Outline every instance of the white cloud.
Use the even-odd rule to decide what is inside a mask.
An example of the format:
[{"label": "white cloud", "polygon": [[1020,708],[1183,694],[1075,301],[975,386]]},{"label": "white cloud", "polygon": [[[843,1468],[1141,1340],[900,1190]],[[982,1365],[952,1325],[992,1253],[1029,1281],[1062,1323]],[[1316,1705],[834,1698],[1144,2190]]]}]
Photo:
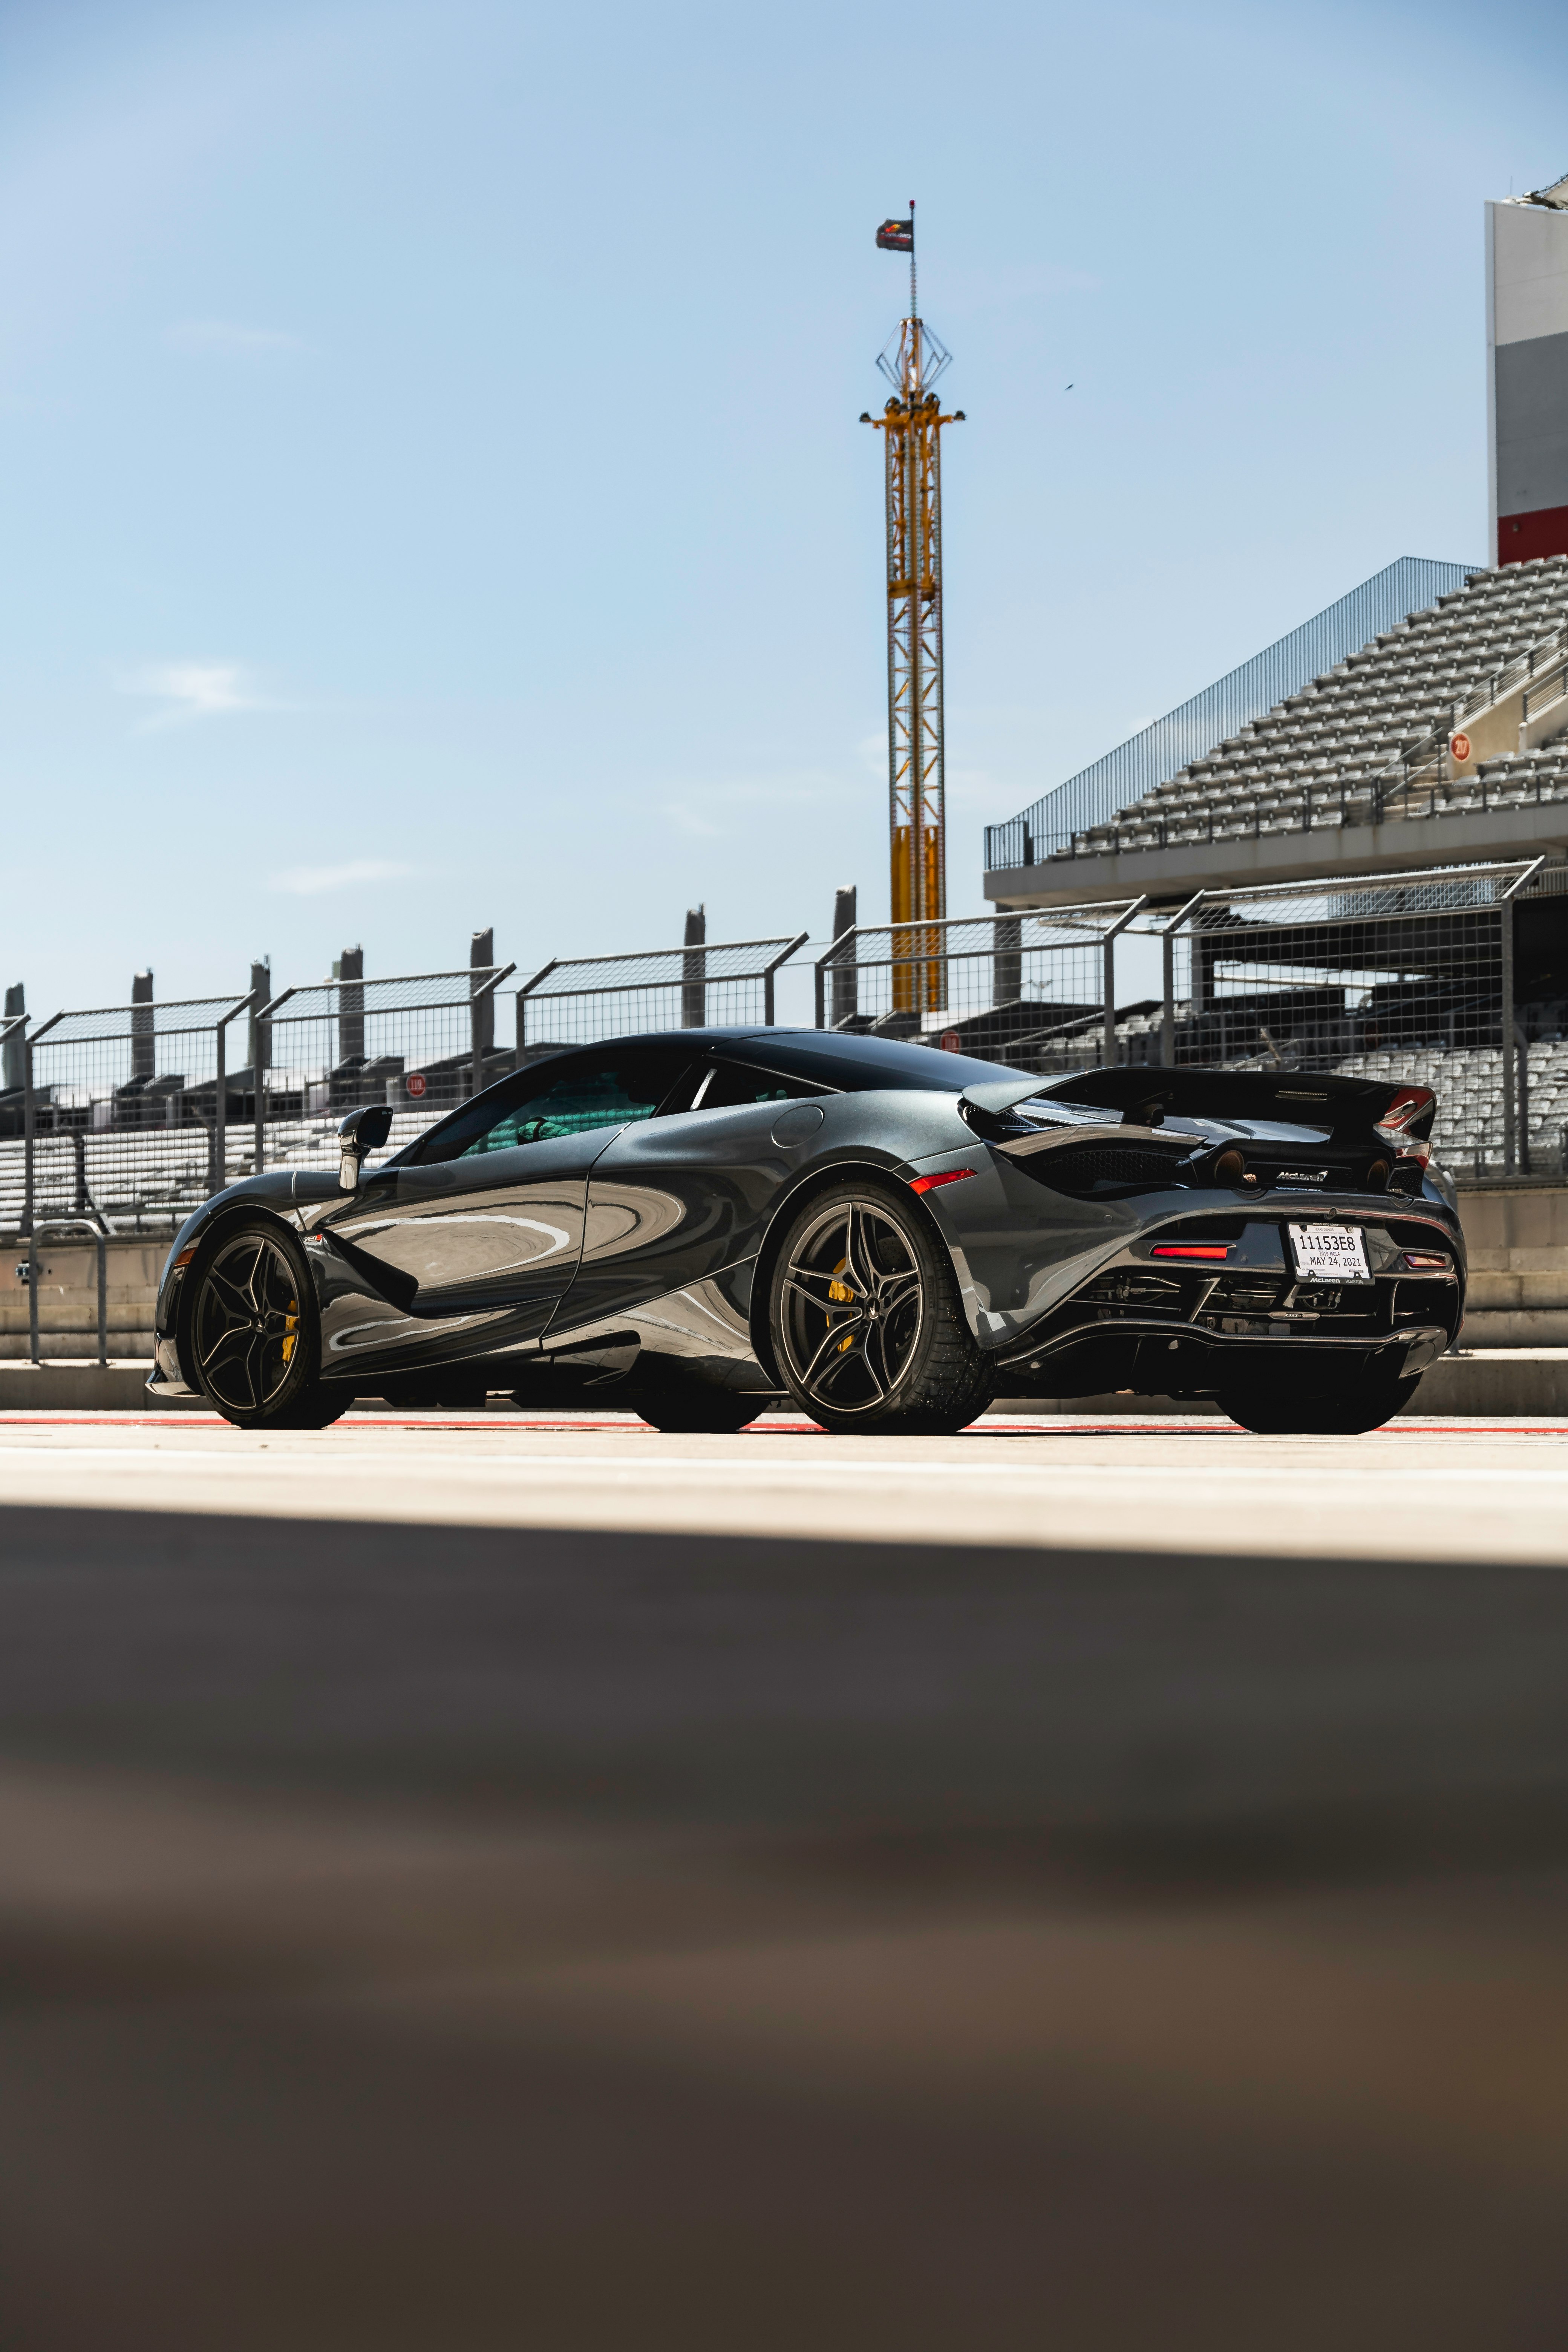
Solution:
[{"label": "white cloud", "polygon": [[205,718],[273,708],[254,688],[242,666],[230,663],[181,662],[152,666],[121,674],[115,681],[120,692],[155,702],[161,706],[138,722],[135,732],[149,732]]},{"label": "white cloud", "polygon": [[271,887],[292,895],[315,896],[359,885],[398,880],[409,877],[415,869],[406,864],[377,860],[356,860],[331,866],[312,866],[290,868],[271,877]]},{"label": "white cloud", "polygon": [[168,330],[168,340],[178,349],[195,352],[211,352],[245,356],[303,349],[301,340],[291,332],[231,321],[211,320],[181,321]]}]

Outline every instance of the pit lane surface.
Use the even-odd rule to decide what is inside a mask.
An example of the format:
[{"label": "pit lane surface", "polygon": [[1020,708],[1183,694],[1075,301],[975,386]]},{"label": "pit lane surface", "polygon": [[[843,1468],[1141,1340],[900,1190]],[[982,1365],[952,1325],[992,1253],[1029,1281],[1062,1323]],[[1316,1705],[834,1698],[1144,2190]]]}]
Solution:
[{"label": "pit lane surface", "polygon": [[1363,1438],[1258,1438],[1215,1416],[1110,1423],[994,1413],[955,1438],[827,1437],[802,1419],[773,1414],[734,1436],[661,1435],[628,1415],[402,1414],[363,1409],[324,1432],[252,1436],[206,1415],[0,1416],[0,1490],[13,1502],[468,1526],[568,1528],[1166,1550],[1289,1557],[1413,1553],[1428,1559],[1568,1563],[1568,1429],[1552,1422],[1400,1421]]},{"label": "pit lane surface", "polygon": [[1258,1440],[1214,1420],[1088,1425],[998,1416],[948,1442],[828,1440],[778,1418],[732,1438],[666,1437],[618,1420],[359,1413],[324,1433],[258,1440],[184,1415],[0,1422],[0,2308],[18,2352],[473,2352],[968,2347],[1297,2352],[1556,2347],[1568,2332],[1568,1608],[1562,1427],[1407,1423],[1363,1440]]}]

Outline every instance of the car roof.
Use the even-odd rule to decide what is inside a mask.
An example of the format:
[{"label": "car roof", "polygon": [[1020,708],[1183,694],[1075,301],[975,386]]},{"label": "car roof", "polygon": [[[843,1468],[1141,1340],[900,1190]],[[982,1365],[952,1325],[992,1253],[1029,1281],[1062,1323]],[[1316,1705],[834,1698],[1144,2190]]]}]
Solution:
[{"label": "car roof", "polygon": [[969,1085],[1028,1076],[1014,1067],[908,1041],[849,1032],[736,1024],[642,1033],[560,1048],[563,1053],[613,1051],[618,1047],[728,1051],[776,1068],[783,1074],[807,1076],[847,1091],[867,1087],[958,1092]]}]

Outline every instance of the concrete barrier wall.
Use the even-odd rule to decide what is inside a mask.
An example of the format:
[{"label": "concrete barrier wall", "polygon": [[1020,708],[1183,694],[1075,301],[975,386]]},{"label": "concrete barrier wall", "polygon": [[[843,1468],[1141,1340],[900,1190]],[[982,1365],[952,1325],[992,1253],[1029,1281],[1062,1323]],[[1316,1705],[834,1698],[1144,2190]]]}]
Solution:
[{"label": "concrete barrier wall", "polygon": [[[38,1311],[44,1354],[73,1358],[97,1355],[98,1265],[96,1244],[76,1236],[58,1244],[45,1240],[39,1246]],[[106,1242],[106,1318],[110,1356],[123,1358],[152,1357],[157,1283],[169,1245],[166,1239],[116,1236]],[[0,1360],[26,1360],[29,1353],[29,1297],[24,1273],[27,1245],[13,1242],[7,1245],[0,1282]]]},{"label": "concrete barrier wall", "polygon": [[1468,1349],[1568,1348],[1568,1185],[1520,1184],[1461,1188],[1458,1203],[1469,1257],[1470,1278],[1463,1346]]}]

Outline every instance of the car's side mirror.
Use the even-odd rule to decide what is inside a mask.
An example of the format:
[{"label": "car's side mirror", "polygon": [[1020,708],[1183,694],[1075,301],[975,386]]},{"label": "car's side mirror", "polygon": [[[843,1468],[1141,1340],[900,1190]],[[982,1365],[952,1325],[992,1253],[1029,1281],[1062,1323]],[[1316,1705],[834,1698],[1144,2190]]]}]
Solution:
[{"label": "car's side mirror", "polygon": [[390,1133],[393,1114],[389,1105],[371,1105],[347,1114],[339,1126],[340,1157],[339,1186],[344,1192],[358,1190],[361,1163],[368,1153],[384,1146]]}]

